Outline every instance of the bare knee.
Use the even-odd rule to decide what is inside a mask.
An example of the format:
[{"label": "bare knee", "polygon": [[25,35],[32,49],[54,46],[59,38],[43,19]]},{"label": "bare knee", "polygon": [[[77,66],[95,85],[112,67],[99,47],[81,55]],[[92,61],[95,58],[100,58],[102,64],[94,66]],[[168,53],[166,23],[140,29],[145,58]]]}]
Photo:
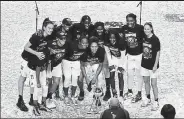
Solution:
[{"label": "bare knee", "polygon": [[146,84],[150,84],[150,77],[144,76],[143,77],[144,83]]},{"label": "bare knee", "polygon": [[157,80],[156,79],[152,79],[151,82],[151,84],[153,88],[157,88]]}]

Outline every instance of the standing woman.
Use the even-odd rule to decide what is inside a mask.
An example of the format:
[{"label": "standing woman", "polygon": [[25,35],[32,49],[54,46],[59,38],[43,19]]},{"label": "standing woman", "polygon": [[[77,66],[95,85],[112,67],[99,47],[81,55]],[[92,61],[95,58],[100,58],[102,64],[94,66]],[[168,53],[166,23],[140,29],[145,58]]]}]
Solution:
[{"label": "standing woman", "polygon": [[[74,103],[72,104],[76,105],[78,104],[76,98],[75,99],[75,94],[77,87],[77,82],[79,77],[81,73],[80,60],[81,56],[85,51],[86,53],[86,49],[88,46],[88,39],[85,37],[81,37],[78,42],[77,40],[70,43],[69,51],[65,59],[63,59],[63,68],[64,78],[65,76],[63,91],[64,89],[65,99],[65,103],[68,105],[70,105],[70,103]],[[68,90],[71,85],[71,96],[68,96]]]},{"label": "standing woman", "polygon": [[[152,85],[152,87],[154,96],[154,102],[153,102],[151,110],[154,111],[155,111],[159,108],[158,95],[157,79],[158,75],[159,62],[160,54],[160,42],[158,38],[154,33],[152,23],[148,22],[144,24],[144,31],[146,35],[144,40],[143,41],[143,53],[141,66],[141,74],[143,77],[143,78],[145,85],[145,89],[147,98],[144,100],[141,106],[144,107],[148,106],[151,102],[150,95],[150,90]],[[151,85],[150,87],[150,80],[151,78]]]},{"label": "standing woman", "polygon": [[[98,38],[98,43],[99,47],[103,48],[104,50],[104,44],[105,46],[108,42],[107,38],[108,36],[108,31],[107,33],[104,27],[104,23],[102,22],[96,22],[94,26],[95,28],[93,32],[92,32],[90,36],[94,36]],[[111,97],[110,86],[110,81],[109,77],[110,79],[110,74],[108,65],[107,54],[105,53],[103,65],[103,69],[102,69],[105,76],[106,84],[106,92],[104,97],[103,98],[104,101],[109,101],[107,100]]]},{"label": "standing woman", "polygon": [[117,89],[115,89],[115,75],[116,71],[118,73],[119,85],[118,83],[119,87],[119,92],[120,90],[119,94],[120,94],[119,96],[121,100],[122,101],[123,101],[123,97],[124,83],[123,75],[125,68],[125,64],[124,66],[125,60],[125,49],[121,48],[122,46],[120,47],[119,43],[120,41],[120,37],[118,33],[114,31],[111,30],[109,33],[109,36],[108,41],[109,39],[109,44],[106,45],[105,48],[107,54],[107,58],[109,63],[110,76],[111,86],[113,94],[113,96],[116,96],[117,94]]},{"label": "standing woman", "polygon": [[[34,88],[33,98],[33,102],[34,106],[33,111],[36,116],[39,116],[40,114],[39,110],[48,111],[50,112],[52,110],[49,110],[46,106],[46,99],[48,91],[47,78],[46,74],[46,70],[48,62],[48,56],[49,56],[47,47],[47,43],[51,38],[51,33],[52,35],[54,25],[53,24],[50,20],[47,21],[43,23],[42,29],[39,33],[35,34],[32,35],[32,36],[24,48],[27,54],[28,55],[29,55],[28,60],[29,74],[31,78],[31,84]],[[41,88],[42,86],[42,104],[39,105],[38,102],[38,88]],[[36,67],[41,67],[40,76],[40,78],[37,78],[36,75]]]}]

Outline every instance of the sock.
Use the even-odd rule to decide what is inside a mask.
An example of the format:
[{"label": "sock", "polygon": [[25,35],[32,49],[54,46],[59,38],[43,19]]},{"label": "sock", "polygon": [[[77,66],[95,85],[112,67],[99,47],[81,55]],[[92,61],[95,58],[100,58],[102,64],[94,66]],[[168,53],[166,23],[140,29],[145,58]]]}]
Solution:
[{"label": "sock", "polygon": [[63,90],[66,97],[68,96],[68,89],[70,88],[66,87],[68,88],[63,87]]},{"label": "sock", "polygon": [[157,99],[154,100],[158,102],[158,97]]},{"label": "sock", "polygon": [[71,96],[75,96],[75,91],[76,93],[77,86],[72,86],[71,90],[72,88],[72,91]]},{"label": "sock", "polygon": [[132,91],[132,89],[128,89],[129,94],[130,93],[134,93]]},{"label": "sock", "polygon": [[149,95],[148,93],[147,98],[150,99],[150,94]]},{"label": "sock", "polygon": [[120,91],[120,96],[123,96],[123,91]]},{"label": "sock", "polygon": [[138,95],[141,96],[141,91],[138,91]]},{"label": "sock", "polygon": [[33,100],[33,94],[31,94],[30,97],[31,100]]},{"label": "sock", "polygon": [[23,96],[21,95],[19,95],[19,100],[23,100]]},{"label": "sock", "polygon": [[110,83],[109,82],[110,78],[105,78],[106,84],[106,91],[109,90],[110,90]]}]

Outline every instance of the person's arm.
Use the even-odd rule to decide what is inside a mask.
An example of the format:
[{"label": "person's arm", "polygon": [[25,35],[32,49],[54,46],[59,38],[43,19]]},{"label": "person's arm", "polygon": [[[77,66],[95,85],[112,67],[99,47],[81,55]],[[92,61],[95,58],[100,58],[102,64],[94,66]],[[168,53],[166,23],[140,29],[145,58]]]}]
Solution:
[{"label": "person's arm", "polygon": [[157,69],[158,64],[160,56],[160,51],[158,51],[156,57],[155,63],[154,64],[153,71],[154,73]]},{"label": "person's arm", "polygon": [[40,88],[41,88],[40,81],[40,73],[41,67],[38,67],[37,65],[36,70],[36,75],[37,87]]},{"label": "person's arm", "polygon": [[100,63],[97,69],[95,76],[98,77],[98,76],[101,72],[103,67],[103,63]]}]

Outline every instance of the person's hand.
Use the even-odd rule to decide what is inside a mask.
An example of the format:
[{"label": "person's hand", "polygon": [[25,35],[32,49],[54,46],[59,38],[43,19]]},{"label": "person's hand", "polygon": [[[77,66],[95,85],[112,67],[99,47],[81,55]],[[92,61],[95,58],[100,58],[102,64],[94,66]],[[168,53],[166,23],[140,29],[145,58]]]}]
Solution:
[{"label": "person's hand", "polygon": [[39,83],[37,83],[37,88],[41,88],[41,84]]},{"label": "person's hand", "polygon": [[94,76],[92,80],[92,84],[93,86],[96,82],[98,77],[96,76]]},{"label": "person's hand", "polygon": [[115,69],[115,66],[113,65],[111,66],[109,66],[109,71],[113,71],[111,70]]},{"label": "person's hand", "polygon": [[44,53],[42,52],[37,52],[36,55],[40,60],[43,60],[45,57]]},{"label": "person's hand", "polygon": [[154,66],[152,70],[153,72],[154,73],[155,73],[157,69],[158,68]]},{"label": "person's hand", "polygon": [[122,74],[124,71],[125,70],[121,67],[118,67],[118,69]]}]

